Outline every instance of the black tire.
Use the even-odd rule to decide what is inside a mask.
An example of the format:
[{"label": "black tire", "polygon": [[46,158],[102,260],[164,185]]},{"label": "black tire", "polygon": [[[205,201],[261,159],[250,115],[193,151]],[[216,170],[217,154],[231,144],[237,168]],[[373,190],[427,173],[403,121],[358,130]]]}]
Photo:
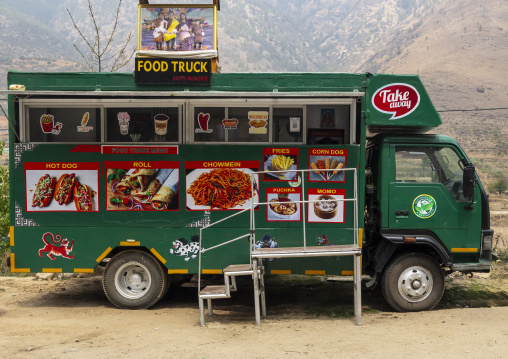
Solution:
[{"label": "black tire", "polygon": [[165,273],[166,279],[166,283],[162,294],[161,299],[165,297],[167,294],[171,286],[172,282],[172,276],[167,274],[165,269],[163,266],[163,269]]},{"label": "black tire", "polygon": [[156,258],[146,252],[135,250],[130,250],[119,253],[109,261],[103,276],[103,288],[106,295],[110,302],[118,308],[127,309],[145,309],[150,307],[157,303],[163,296],[169,287],[168,278],[166,271]]},{"label": "black tire", "polygon": [[381,283],[381,288],[384,298],[392,308],[400,312],[405,312],[431,310],[436,306],[442,297],[444,290],[444,274],[438,262],[433,258],[425,254],[413,253],[408,253],[397,257],[388,264],[384,272]]}]

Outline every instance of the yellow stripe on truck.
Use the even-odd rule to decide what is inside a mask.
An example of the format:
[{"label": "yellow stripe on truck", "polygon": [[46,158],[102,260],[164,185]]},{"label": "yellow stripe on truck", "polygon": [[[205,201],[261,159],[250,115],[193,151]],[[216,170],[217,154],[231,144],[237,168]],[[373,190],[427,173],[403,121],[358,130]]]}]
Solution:
[{"label": "yellow stripe on truck", "polygon": [[16,268],[15,265],[15,253],[11,253],[10,255],[11,263],[11,272],[14,273],[30,273],[30,268]]},{"label": "yellow stripe on truck", "polygon": [[202,272],[202,274],[221,274],[223,273],[221,269],[203,269]]},{"label": "yellow stripe on truck", "polygon": [[138,241],[132,241],[126,240],[128,241],[122,241],[120,242],[120,246],[141,246],[140,242]]},{"label": "yellow stripe on truck", "polygon": [[162,264],[165,264],[167,262],[153,247],[150,251],[157,257]]},{"label": "yellow stripe on truck", "polygon": [[74,273],[94,273],[94,269],[92,268],[75,268],[74,271]]},{"label": "yellow stripe on truck", "polygon": [[291,270],[271,270],[270,272],[271,274],[284,275],[289,275],[291,274]]},{"label": "yellow stripe on truck", "polygon": [[325,270],[305,270],[305,274],[308,275],[325,275]]},{"label": "yellow stripe on truck", "polygon": [[476,253],[478,252],[478,248],[451,248],[451,252],[454,253]]},{"label": "yellow stripe on truck", "polygon": [[168,274],[188,274],[188,269],[168,269]]},{"label": "yellow stripe on truck", "polygon": [[62,273],[62,268],[43,268],[42,271],[44,273]]},{"label": "yellow stripe on truck", "polygon": [[112,251],[112,249],[113,248],[109,247],[96,259],[96,262],[100,263],[108,254],[108,253]]}]

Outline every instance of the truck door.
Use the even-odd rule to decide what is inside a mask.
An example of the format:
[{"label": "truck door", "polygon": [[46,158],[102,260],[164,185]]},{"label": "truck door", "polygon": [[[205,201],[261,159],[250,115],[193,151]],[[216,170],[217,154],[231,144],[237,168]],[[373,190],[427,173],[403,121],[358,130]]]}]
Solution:
[{"label": "truck door", "polygon": [[451,146],[408,146],[392,144],[390,151],[391,172],[389,184],[389,222],[390,230],[408,230],[403,233],[423,233],[429,231],[435,233],[452,254],[460,254],[468,256],[475,255],[480,251],[481,223],[481,206],[478,202],[469,209],[464,208],[471,202],[464,197],[462,192],[463,170],[463,164],[456,148]]}]

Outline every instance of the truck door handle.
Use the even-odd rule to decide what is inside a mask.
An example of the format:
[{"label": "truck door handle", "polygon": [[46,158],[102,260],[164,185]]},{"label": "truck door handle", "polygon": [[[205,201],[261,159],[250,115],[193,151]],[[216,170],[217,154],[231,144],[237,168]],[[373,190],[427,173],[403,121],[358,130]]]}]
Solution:
[{"label": "truck door handle", "polygon": [[395,211],[395,216],[398,217],[408,217],[409,215],[409,211],[407,210],[399,210]]}]

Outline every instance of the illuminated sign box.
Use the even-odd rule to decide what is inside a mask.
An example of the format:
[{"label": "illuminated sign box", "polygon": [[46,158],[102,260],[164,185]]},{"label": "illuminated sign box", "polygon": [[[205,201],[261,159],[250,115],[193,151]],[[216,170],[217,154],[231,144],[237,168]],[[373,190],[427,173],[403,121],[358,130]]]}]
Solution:
[{"label": "illuminated sign box", "polygon": [[212,63],[211,59],[182,59],[160,58],[136,58],[135,67],[135,82],[138,84],[185,84],[208,85],[211,83],[211,77]]}]

